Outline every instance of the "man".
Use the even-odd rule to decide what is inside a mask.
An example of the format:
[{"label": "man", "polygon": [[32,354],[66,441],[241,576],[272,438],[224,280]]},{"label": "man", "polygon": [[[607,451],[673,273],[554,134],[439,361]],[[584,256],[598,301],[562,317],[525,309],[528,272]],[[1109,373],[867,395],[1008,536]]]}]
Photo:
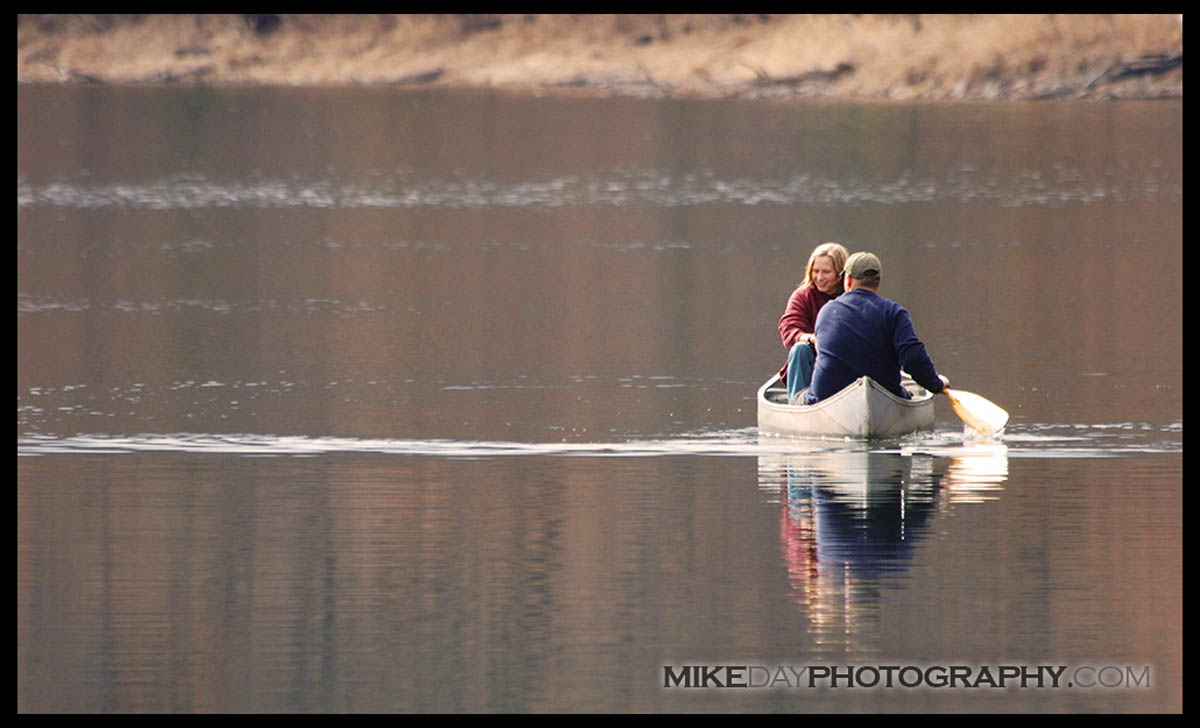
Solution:
[{"label": "man", "polygon": [[815,326],[817,353],[811,384],[805,398],[805,404],[813,404],[840,391],[861,376],[868,376],[893,393],[906,399],[912,397],[901,385],[901,369],[909,373],[915,381],[931,392],[942,393],[948,386],[948,380],[938,374],[922,343],[916,336],[909,313],[900,305],[877,294],[881,281],[882,266],[877,256],[868,252],[858,252],[848,258],[845,265],[843,282],[845,293],[825,305],[817,315]]}]

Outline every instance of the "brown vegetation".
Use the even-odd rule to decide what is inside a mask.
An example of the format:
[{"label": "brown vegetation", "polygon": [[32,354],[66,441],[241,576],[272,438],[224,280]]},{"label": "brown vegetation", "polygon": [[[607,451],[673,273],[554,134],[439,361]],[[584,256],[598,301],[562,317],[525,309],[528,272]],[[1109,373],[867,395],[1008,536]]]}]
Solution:
[{"label": "brown vegetation", "polygon": [[174,83],[294,85],[353,84],[507,88],[543,93],[576,89],[655,96],[828,96],[906,99],[1182,97],[1182,15],[467,15],[18,15],[18,83]]}]

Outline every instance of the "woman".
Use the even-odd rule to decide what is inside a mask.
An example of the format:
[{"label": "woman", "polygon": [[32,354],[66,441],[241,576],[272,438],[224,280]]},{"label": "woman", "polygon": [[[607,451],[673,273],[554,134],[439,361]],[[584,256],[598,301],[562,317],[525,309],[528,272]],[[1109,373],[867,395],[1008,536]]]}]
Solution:
[{"label": "woman", "polygon": [[810,385],[816,353],[814,331],[817,314],[824,305],[842,293],[842,273],[848,254],[847,249],[838,243],[828,242],[815,247],[808,260],[804,279],[791,295],[778,325],[784,348],[788,350],[788,360],[779,375],[787,380],[789,402],[793,402],[797,393]]}]

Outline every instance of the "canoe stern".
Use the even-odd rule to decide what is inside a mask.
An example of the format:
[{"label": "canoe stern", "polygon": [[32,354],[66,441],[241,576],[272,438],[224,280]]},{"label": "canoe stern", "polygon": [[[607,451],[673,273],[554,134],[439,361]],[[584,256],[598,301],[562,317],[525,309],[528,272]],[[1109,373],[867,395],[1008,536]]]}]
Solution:
[{"label": "canoe stern", "polygon": [[786,405],[786,393],[780,391],[782,384],[777,377],[769,380],[758,390],[758,422],[761,431],[790,436],[809,436],[865,439],[897,436],[934,428],[933,395],[907,378],[904,384],[914,396],[911,400],[898,397],[868,377],[863,377],[836,394],[814,405]]}]

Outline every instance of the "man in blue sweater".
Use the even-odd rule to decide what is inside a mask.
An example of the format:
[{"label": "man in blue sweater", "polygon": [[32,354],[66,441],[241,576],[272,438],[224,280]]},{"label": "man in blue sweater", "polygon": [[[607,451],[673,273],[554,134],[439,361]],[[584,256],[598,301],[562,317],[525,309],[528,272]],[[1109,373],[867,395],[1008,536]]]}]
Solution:
[{"label": "man in blue sweater", "polygon": [[882,269],[878,256],[868,252],[858,252],[848,257],[844,269],[844,293],[824,306],[816,317],[815,334],[817,353],[811,384],[805,397],[805,404],[813,404],[838,392],[865,374],[893,393],[906,399],[912,397],[901,385],[901,368],[930,392],[941,393],[950,382],[938,374],[922,343],[916,336],[909,313],[900,305],[878,295]]}]

